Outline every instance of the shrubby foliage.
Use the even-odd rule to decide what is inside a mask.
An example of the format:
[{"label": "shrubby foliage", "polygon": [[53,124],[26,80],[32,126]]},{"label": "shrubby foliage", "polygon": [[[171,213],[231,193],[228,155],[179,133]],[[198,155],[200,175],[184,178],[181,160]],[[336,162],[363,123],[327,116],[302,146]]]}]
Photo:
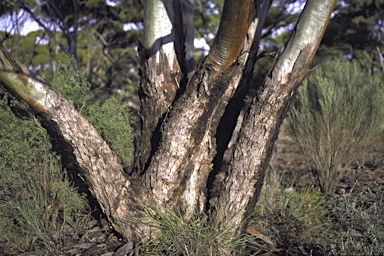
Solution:
[{"label": "shrubby foliage", "polygon": [[69,59],[60,65],[57,73],[51,84],[56,88],[68,99],[72,101],[78,111],[81,112],[94,127],[117,155],[120,162],[123,166],[131,165],[133,160],[133,133],[131,125],[131,118],[128,106],[124,104],[122,97],[116,94],[100,97],[97,90],[92,92],[90,85],[84,76],[76,67],[75,60],[68,58]]},{"label": "shrubby foliage", "polygon": [[381,133],[384,115],[384,87],[381,81],[372,77],[360,67],[358,63],[340,59],[324,63],[313,71],[304,81],[298,92],[296,101],[287,118],[289,130],[296,139],[305,155],[312,164],[315,177],[319,186],[324,193],[333,193],[342,173],[348,168],[351,162],[361,157],[378,139]]},{"label": "shrubby foliage", "polygon": [[[35,118],[20,107],[4,93],[0,93],[4,97],[0,102],[0,231],[0,244],[7,244],[6,248],[21,252],[25,250],[31,251],[30,244],[34,241],[34,248],[49,254],[60,254],[68,234],[74,234],[82,229],[80,222],[85,220],[88,215],[81,215],[88,211],[86,200],[71,185],[61,165],[60,157],[54,153],[46,131]],[[133,153],[133,133],[130,124],[130,115],[128,107],[122,103],[122,98],[117,95],[113,95],[101,100],[96,100],[96,93],[91,90],[90,85],[82,74],[77,70],[73,60],[69,59],[59,66],[60,67],[52,82],[53,86],[72,101],[77,109],[85,115],[116,153],[121,163],[128,166],[131,162]],[[70,229],[76,229],[75,233]]]},{"label": "shrubby foliage", "polygon": [[344,195],[334,206],[334,213],[336,218],[340,221],[341,225],[345,230],[346,237],[342,236],[338,237],[336,244],[331,244],[329,251],[325,254],[332,255],[384,255],[384,222],[382,210],[384,206],[384,192],[383,187],[379,187],[377,191],[374,192],[369,189],[360,194],[361,198],[367,197],[372,204],[368,204],[359,198],[350,198]]},{"label": "shrubby foliage", "polygon": [[[21,252],[33,248],[40,247],[45,252],[51,254],[59,253],[64,241],[64,236],[74,230],[76,226],[68,226],[68,220],[73,225],[80,221],[79,215],[87,210],[87,205],[83,197],[78,194],[71,186],[60,164],[60,158],[51,151],[51,145],[45,130],[40,125],[38,121],[29,116],[19,117],[14,114],[9,106],[10,99],[5,96],[0,102],[0,227],[0,244],[7,244],[6,248]],[[13,103],[11,108],[18,108]]]}]

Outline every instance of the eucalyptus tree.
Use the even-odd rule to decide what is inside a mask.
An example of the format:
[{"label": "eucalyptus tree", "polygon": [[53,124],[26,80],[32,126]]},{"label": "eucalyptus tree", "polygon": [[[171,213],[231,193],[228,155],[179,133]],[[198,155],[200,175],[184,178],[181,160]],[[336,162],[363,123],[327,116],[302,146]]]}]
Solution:
[{"label": "eucalyptus tree", "polygon": [[145,0],[143,44],[139,47],[141,83],[139,89],[141,128],[136,144],[135,165],[129,174],[125,174],[115,155],[101,137],[68,100],[16,60],[2,47],[0,53],[0,78],[2,87],[28,104],[52,136],[57,137],[68,161],[77,168],[114,228],[130,241],[143,241],[152,237],[155,228],[134,220],[142,218],[142,206],[154,205],[158,208],[181,210],[186,216],[196,213],[207,213],[218,222],[219,228],[225,229],[230,223],[234,224],[233,236],[245,231],[247,219],[253,210],[282,120],[294,96],[297,87],[306,74],[320,42],[335,4],[335,0],[308,0],[283,51],[276,55],[275,61],[263,83],[258,85],[257,92],[245,117],[231,160],[225,168],[225,177],[222,182],[222,187],[213,204],[208,203],[211,196],[207,188],[208,179],[213,176],[213,159],[222,152],[217,131],[230,125],[234,120],[221,120],[225,112],[231,111],[229,102],[233,99],[240,100],[236,95],[249,81],[255,63],[263,25],[271,1],[226,0],[223,7],[220,24],[209,54],[192,70],[187,68],[187,59],[184,48],[193,38],[184,37],[187,25],[183,20],[182,1],[160,0]]}]

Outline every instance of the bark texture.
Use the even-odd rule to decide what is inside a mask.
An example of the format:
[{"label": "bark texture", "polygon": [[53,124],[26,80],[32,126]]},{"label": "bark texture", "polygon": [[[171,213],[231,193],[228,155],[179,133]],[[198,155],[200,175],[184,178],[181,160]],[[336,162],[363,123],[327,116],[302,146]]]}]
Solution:
[{"label": "bark texture", "polygon": [[[218,200],[217,218],[224,226],[231,222],[242,227],[235,232],[240,233],[244,231],[247,224],[246,220],[253,210],[259,194],[267,166],[272,153],[272,149],[285,114],[291,102],[299,84],[307,73],[310,64],[320,42],[336,2],[335,0],[322,1],[308,0],[302,14],[297,23],[295,30],[288,43],[285,51],[293,51],[298,54],[287,54],[283,53],[255,97],[247,114],[237,142],[233,156],[227,171],[227,175],[224,181],[224,185]],[[299,43],[295,44],[292,42],[306,42],[303,44]],[[318,14],[320,9],[323,15]],[[293,64],[284,65],[288,62]]]},{"label": "bark texture", "polygon": [[69,160],[75,165],[88,185],[90,190],[97,199],[102,209],[115,229],[125,237],[134,240],[138,236],[142,238],[149,234],[149,228],[142,226],[140,227],[131,222],[127,221],[128,216],[132,218],[138,216],[138,208],[152,197],[149,190],[145,190],[145,188],[139,180],[133,178],[128,180],[123,171],[122,167],[118,162],[116,156],[88,121],[78,113],[74,106],[40,78],[31,73],[27,68],[11,57],[7,51],[0,44],[0,80],[5,87],[16,96],[24,101],[35,110],[37,114],[41,116],[46,127],[50,130],[55,132],[69,156],[74,158]]},{"label": "bark texture", "polygon": [[[186,87],[186,74],[182,35],[175,24],[182,26],[180,2],[171,0],[147,0],[145,14],[146,35],[141,50],[141,84],[140,88],[142,125],[141,136],[136,145],[135,174],[129,177],[125,175],[113,152],[90,124],[75,110],[74,106],[47,84],[11,57],[4,48],[0,46],[0,81],[7,89],[30,105],[43,120],[46,126],[56,134],[93,193],[116,230],[129,240],[140,241],[151,238],[151,229],[131,220],[140,218],[140,207],[155,203],[158,208],[176,208],[188,206],[188,214],[198,211],[203,212],[207,203],[206,187],[216,150],[216,132],[225,109],[234,94],[241,79],[250,72],[256,50],[251,48],[256,27],[249,27],[262,1],[247,1],[226,0],[219,32],[209,56],[200,65]],[[216,218],[224,229],[232,222],[241,226],[233,235],[244,231],[247,217],[254,208],[276,137],[282,121],[298,85],[305,75],[322,36],[336,0],[319,1],[309,0],[284,52],[258,92],[245,119],[223,187],[216,204]],[[249,55],[248,68],[244,71]]]},{"label": "bark texture", "polygon": [[[225,111],[222,117],[216,134],[217,139],[217,153],[214,160],[214,171],[210,176],[209,184],[213,183],[216,173],[223,171],[220,169],[224,166],[223,160],[224,154],[228,147],[236,126],[242,124],[238,124],[240,112],[241,112],[245,104],[244,100],[249,91],[250,83],[253,73],[256,61],[263,28],[271,2],[270,0],[265,0],[261,2],[260,10],[257,15],[254,23],[250,27],[249,31],[254,31],[255,35],[251,35],[248,31],[247,40],[253,38],[252,46],[249,49],[245,44],[245,48],[248,55],[247,60],[242,73],[242,76],[238,84],[236,91],[233,96],[225,107]],[[213,187],[210,184],[209,187]]]},{"label": "bark texture", "polygon": [[[249,33],[241,33],[242,41],[236,39],[236,43],[232,44],[240,57],[236,60],[231,60],[232,66],[220,71],[220,75],[213,68],[212,59],[208,58],[203,62],[189,82],[185,91],[173,105],[160,130],[161,137],[159,145],[144,175],[144,182],[152,189],[152,193],[156,195],[156,203],[163,207],[182,207],[181,203],[187,203],[189,213],[204,211],[207,201],[207,195],[206,191],[208,176],[213,168],[213,159],[216,153],[216,131],[226,106],[233,95],[242,76],[243,72],[255,34],[255,26],[249,28],[247,21],[243,23]],[[232,35],[226,34],[227,40],[231,39]],[[247,7],[248,15],[251,8]],[[247,20],[249,16],[243,13]]]},{"label": "bark texture", "polygon": [[[159,130],[165,115],[173,102],[180,88],[185,86],[183,79],[185,76],[182,66],[184,62],[184,54],[182,45],[183,39],[181,9],[179,1],[167,0],[162,1],[154,0],[149,0],[145,2],[145,14],[144,23],[145,27],[143,44],[141,48],[141,82],[139,90],[139,94],[141,103],[140,113],[141,123],[141,134],[136,139],[135,172],[141,174],[147,167],[151,156],[158,146],[159,136]],[[173,24],[181,24],[181,26],[176,26]]]}]

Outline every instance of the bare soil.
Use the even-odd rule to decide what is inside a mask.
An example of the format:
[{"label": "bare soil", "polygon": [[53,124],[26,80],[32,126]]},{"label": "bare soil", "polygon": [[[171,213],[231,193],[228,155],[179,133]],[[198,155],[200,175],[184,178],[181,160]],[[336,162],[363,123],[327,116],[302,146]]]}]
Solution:
[{"label": "bare soil", "polygon": [[[383,139],[379,141],[376,146],[361,159],[355,160],[337,185],[337,194],[349,193],[353,196],[359,196],[363,190],[369,188],[374,191],[383,187],[384,183],[384,134]],[[270,167],[283,175],[285,182],[299,187],[311,185],[315,186],[316,183],[312,175],[311,169],[311,165],[303,155],[299,146],[295,141],[288,133],[284,125],[283,125],[279,134],[278,139],[275,144],[273,155],[270,162]]]},{"label": "bare soil", "polygon": [[[300,241],[296,244],[284,244],[280,230],[272,230],[276,227],[271,227],[270,238],[277,240],[277,245],[264,247],[264,250],[260,250],[254,255],[324,255],[326,249],[335,244],[337,240],[342,242],[351,237],[364,240],[367,236],[366,231],[366,227],[361,226],[359,217],[340,220],[340,216],[349,215],[344,213],[346,209],[340,207],[340,201],[347,199],[349,203],[353,201],[357,202],[356,207],[361,207],[368,212],[372,210],[377,205],[383,206],[383,196],[375,196],[378,195],[384,195],[384,134],[382,138],[362,159],[356,159],[338,182],[335,194],[327,196],[324,201],[324,207],[328,209],[332,225],[327,234],[322,234],[321,244],[300,244]],[[311,165],[304,156],[299,146],[292,137],[288,134],[286,129],[283,125],[275,145],[273,155],[270,162],[270,167],[269,171],[277,172],[282,178],[283,182],[299,191],[301,188],[310,187],[316,189],[316,183],[311,171]],[[380,223],[380,226],[373,227],[379,230],[384,230],[383,224],[384,212],[380,216],[376,216],[379,220],[372,220],[372,223]],[[286,233],[295,232],[296,225],[288,222],[284,224],[287,226]],[[376,205],[377,200],[381,200]],[[380,208],[378,212],[383,212]],[[362,243],[362,247],[366,246]],[[296,232],[303,232],[299,230]]]}]

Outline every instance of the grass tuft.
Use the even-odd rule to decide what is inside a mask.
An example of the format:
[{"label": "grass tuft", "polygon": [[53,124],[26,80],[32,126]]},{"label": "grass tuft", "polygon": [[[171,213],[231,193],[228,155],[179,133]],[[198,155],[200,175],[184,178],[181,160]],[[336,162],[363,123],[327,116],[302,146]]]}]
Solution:
[{"label": "grass tuft", "polygon": [[272,240],[276,248],[272,248],[259,241],[254,241],[254,244],[265,251],[277,250],[282,250],[292,253],[302,253],[317,249],[316,247],[321,241],[331,226],[331,222],[327,216],[330,211],[324,206],[325,200],[324,196],[318,191],[311,187],[306,187],[299,189],[289,185],[283,185],[281,176],[275,171],[268,170],[267,176],[257,203],[255,213],[250,225],[254,226],[258,231]]},{"label": "grass tuft", "polygon": [[143,224],[143,217],[138,220],[142,224],[148,225],[158,231],[155,239],[142,246],[142,255],[175,255],[196,256],[200,255],[204,256],[213,255],[231,255],[237,251],[236,255],[242,255],[236,249],[242,247],[246,244],[247,239],[244,237],[240,237],[230,240],[231,235],[234,230],[234,226],[228,225],[225,229],[220,231],[218,225],[214,220],[210,220],[208,216],[203,215],[196,213],[189,217],[180,212],[168,209],[160,209],[156,206],[146,207],[143,213],[147,220]]},{"label": "grass tuft", "polygon": [[0,248],[5,248],[6,253],[21,253],[27,251],[37,251],[41,254],[58,255],[66,243],[67,234],[73,232],[83,215],[89,208],[83,196],[79,195],[69,182],[60,164],[60,158],[52,152],[50,142],[45,130],[41,126],[37,120],[26,114],[22,117],[14,115],[10,106],[17,107],[16,103],[8,104],[12,101],[5,96],[0,102],[0,227]]}]

